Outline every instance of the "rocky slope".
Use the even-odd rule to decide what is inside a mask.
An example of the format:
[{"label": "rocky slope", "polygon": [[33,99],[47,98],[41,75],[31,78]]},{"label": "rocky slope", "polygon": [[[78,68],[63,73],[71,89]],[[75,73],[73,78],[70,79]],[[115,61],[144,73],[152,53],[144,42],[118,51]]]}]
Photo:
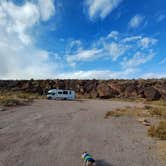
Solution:
[{"label": "rocky slope", "polygon": [[66,89],[70,89],[75,90],[78,96],[82,96],[90,98],[123,98],[145,98],[149,100],[155,100],[162,99],[166,100],[166,79],[157,79],[141,80],[143,79],[135,80],[57,80],[36,80],[30,79],[32,80],[0,80],[0,89],[1,93],[5,91],[20,91],[36,93],[43,94],[47,93],[48,90],[53,88]]}]

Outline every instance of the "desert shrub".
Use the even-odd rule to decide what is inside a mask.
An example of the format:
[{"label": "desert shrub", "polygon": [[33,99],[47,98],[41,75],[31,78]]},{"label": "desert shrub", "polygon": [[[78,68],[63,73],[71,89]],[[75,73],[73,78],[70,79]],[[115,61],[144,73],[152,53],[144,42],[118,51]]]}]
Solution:
[{"label": "desert shrub", "polygon": [[156,101],[146,101],[143,103],[148,104],[159,106],[166,106],[166,101],[164,100],[158,100]]},{"label": "desert shrub", "polygon": [[0,91],[0,99],[3,98],[10,98],[8,97],[13,98],[28,99],[41,99],[46,97],[44,96],[42,96],[37,93],[32,93],[20,91],[17,92],[13,91],[6,91],[4,92]]},{"label": "desert shrub", "polygon": [[143,107],[147,110],[149,110],[153,108],[153,107],[149,105],[146,105]]},{"label": "desert shrub", "polygon": [[156,137],[162,140],[166,140],[166,120],[164,121],[160,121],[158,125],[156,126],[151,126],[148,130],[148,135],[154,137]]},{"label": "desert shrub", "polygon": [[24,92],[18,91],[20,92],[6,91],[4,92],[0,91],[0,105],[5,106],[13,106],[22,105],[26,105],[30,103],[35,99],[41,99],[45,97],[35,93],[30,93]]},{"label": "desert shrub", "polygon": [[13,106],[20,105],[20,101],[17,99],[4,99],[0,101],[1,105],[6,106]]},{"label": "desert shrub", "polygon": [[31,98],[31,95],[27,93],[18,93],[17,96],[19,98],[26,99]]},{"label": "desert shrub", "polygon": [[148,111],[143,108],[139,108],[125,107],[127,108],[118,109],[111,111],[106,112],[105,116],[104,117],[104,118],[115,117],[125,116],[136,117],[146,117],[150,116]]},{"label": "desert shrub", "polygon": [[157,147],[156,145],[157,149],[157,152],[161,160],[162,158],[163,162],[164,160],[166,164],[166,141],[157,141],[157,145],[156,143]]},{"label": "desert shrub", "polygon": [[108,111],[107,113],[106,111],[104,118],[107,119],[110,117],[120,117],[121,115],[121,113],[117,111]]},{"label": "desert shrub", "polygon": [[0,105],[3,106],[10,107],[11,106],[26,105],[32,102],[34,100],[32,99],[24,99],[16,98],[12,96],[11,97],[1,96],[0,99]]},{"label": "desert shrub", "polygon": [[35,93],[33,95],[33,93],[19,92],[20,93],[16,93],[15,95],[17,98],[26,99],[38,99],[44,97],[40,95]]},{"label": "desert shrub", "polygon": [[159,117],[166,118],[166,108],[164,107],[153,107],[155,108],[151,108],[149,111],[149,112],[151,116],[155,116]]}]

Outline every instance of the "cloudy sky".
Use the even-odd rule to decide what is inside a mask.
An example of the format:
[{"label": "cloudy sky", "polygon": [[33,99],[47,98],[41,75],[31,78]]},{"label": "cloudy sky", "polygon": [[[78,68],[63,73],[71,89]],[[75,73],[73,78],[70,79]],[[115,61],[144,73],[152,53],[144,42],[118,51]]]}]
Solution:
[{"label": "cloudy sky", "polygon": [[59,78],[90,79],[135,78],[155,78],[166,77],[166,0],[86,0],[0,0],[0,79],[36,79]]}]

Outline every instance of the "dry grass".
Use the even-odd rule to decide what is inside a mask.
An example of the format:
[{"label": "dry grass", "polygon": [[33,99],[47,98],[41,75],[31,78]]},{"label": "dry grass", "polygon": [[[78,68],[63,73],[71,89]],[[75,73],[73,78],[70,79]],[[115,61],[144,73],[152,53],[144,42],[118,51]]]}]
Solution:
[{"label": "dry grass", "polygon": [[166,107],[166,101],[164,100],[159,100],[155,101],[144,101],[144,103],[150,105],[159,106],[162,107],[160,106]]},{"label": "dry grass", "polygon": [[166,140],[166,120],[162,121],[161,120],[157,126],[154,126],[154,125],[149,128],[148,131],[148,135],[154,137],[158,138],[162,140]]},{"label": "dry grass", "polygon": [[149,111],[150,115],[154,117],[155,116],[161,118],[166,118],[166,108],[164,107],[152,107]]},{"label": "dry grass", "polygon": [[[128,107],[120,109],[112,110],[114,111],[109,111],[105,114],[104,118],[108,119],[109,117],[113,117],[130,116],[138,118],[138,121],[144,125],[149,127],[147,131],[148,135],[152,137],[157,138],[156,149],[157,154],[161,160],[165,163],[166,163],[166,102],[164,101],[154,101],[152,102],[145,102],[148,104],[141,108],[134,108]],[[152,122],[154,121],[151,121],[152,119],[156,121]],[[150,118],[151,120],[149,121]]]},{"label": "dry grass", "polygon": [[34,99],[38,98],[38,95],[34,94],[27,93],[21,92],[8,92],[2,93],[1,91],[0,98],[0,105],[3,106],[9,107],[11,106],[26,105],[31,103]]},{"label": "dry grass", "polygon": [[6,99],[0,100],[0,105],[7,107],[15,106],[22,105],[26,105],[30,103],[31,102],[33,101],[31,100],[25,100],[21,99],[23,100],[19,99],[13,99],[10,98]]},{"label": "dry grass", "polygon": [[106,119],[108,119],[110,117],[118,117],[122,116],[122,112],[114,111],[110,111],[106,112],[106,113],[104,117]]},{"label": "dry grass", "polygon": [[136,108],[128,107],[120,109],[112,110],[114,111],[109,111],[105,114],[105,118],[114,117],[127,116],[144,117],[157,117],[165,119],[166,117],[166,107],[160,106],[155,106],[155,107],[150,105],[146,105],[142,108],[140,108],[134,107]]},{"label": "dry grass", "polygon": [[114,117],[126,116],[141,117],[149,117],[150,115],[149,111],[145,109],[141,108],[137,108],[125,107],[127,108],[117,109],[113,111],[109,111],[105,114],[105,118]]},{"label": "dry grass", "polygon": [[156,148],[157,146],[157,151],[158,155],[160,158],[161,159],[166,163],[166,141],[158,141],[156,145],[157,145]]},{"label": "dry grass", "polygon": [[123,98],[112,98],[109,100],[114,101],[120,101],[125,102],[123,101],[128,102],[145,102],[147,101],[143,98],[125,98],[121,97]]},{"label": "dry grass", "polygon": [[[112,110],[114,111],[109,111],[105,114],[104,118],[108,119],[110,117],[118,117],[125,116],[134,117],[138,118],[138,121],[147,126],[151,126],[150,127],[148,130],[148,135],[154,137],[156,137],[162,140],[166,140],[166,108],[163,103],[164,102],[158,102],[157,105],[146,105],[142,108],[134,108],[128,107],[120,109]],[[153,126],[151,122],[147,119],[151,118],[153,117],[158,124],[159,125],[154,124]],[[140,117],[142,118],[139,118]]]}]

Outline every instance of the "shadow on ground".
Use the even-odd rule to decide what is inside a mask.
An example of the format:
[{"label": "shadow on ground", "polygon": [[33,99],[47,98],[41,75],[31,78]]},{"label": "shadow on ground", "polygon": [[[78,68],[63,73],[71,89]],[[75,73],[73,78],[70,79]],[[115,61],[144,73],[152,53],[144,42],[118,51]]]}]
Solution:
[{"label": "shadow on ground", "polygon": [[96,166],[115,166],[103,160],[96,160]]}]

